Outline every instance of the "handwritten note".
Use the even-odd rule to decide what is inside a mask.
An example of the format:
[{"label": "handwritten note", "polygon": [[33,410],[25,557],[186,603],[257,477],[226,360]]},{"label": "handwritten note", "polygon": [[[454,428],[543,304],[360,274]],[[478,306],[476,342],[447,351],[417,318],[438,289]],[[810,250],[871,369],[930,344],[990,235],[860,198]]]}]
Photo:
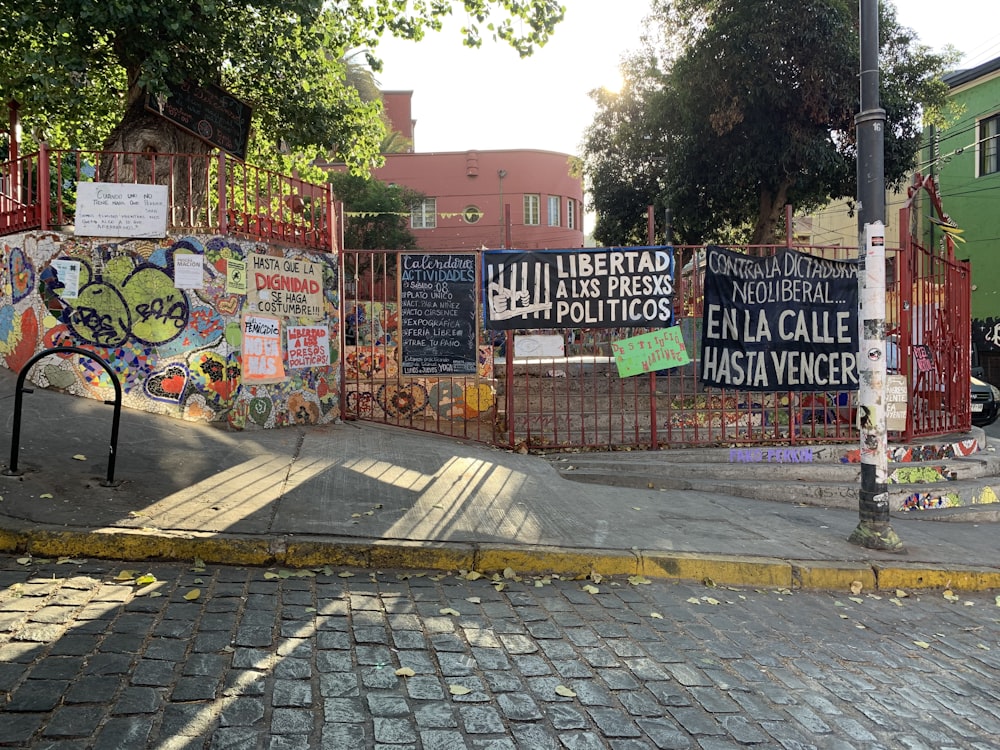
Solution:
[{"label": "handwritten note", "polygon": [[244,315],[242,323],[242,374],[244,383],[265,383],[280,382],[285,376],[282,360],[280,331],[281,327],[280,319],[268,316],[254,315]]},{"label": "handwritten note", "polygon": [[302,326],[290,325],[286,327],[287,355],[288,366],[295,369],[313,367],[322,367],[330,364],[329,332],[327,326]]},{"label": "handwritten note", "polygon": [[673,326],[612,343],[612,348],[620,378],[647,372],[662,370],[689,364],[690,359],[685,347],[682,334],[679,326]]},{"label": "handwritten note", "polygon": [[77,205],[75,221],[75,233],[80,236],[126,237],[140,238],[161,238],[166,236],[168,197],[168,188],[164,185],[156,185],[80,182],[77,186]]}]

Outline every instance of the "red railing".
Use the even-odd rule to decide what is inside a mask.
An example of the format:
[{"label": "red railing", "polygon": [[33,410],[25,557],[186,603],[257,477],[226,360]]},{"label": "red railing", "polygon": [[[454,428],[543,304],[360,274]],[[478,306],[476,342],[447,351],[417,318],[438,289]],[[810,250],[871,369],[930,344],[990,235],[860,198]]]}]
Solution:
[{"label": "red railing", "polygon": [[327,251],[335,250],[334,212],[331,185],[316,184],[241,162],[222,153],[205,155],[48,149],[44,143],[38,152],[0,164],[0,235],[35,229],[45,230],[73,225],[76,209],[76,184],[91,181],[168,186],[168,229],[238,235],[251,239],[284,243]]}]

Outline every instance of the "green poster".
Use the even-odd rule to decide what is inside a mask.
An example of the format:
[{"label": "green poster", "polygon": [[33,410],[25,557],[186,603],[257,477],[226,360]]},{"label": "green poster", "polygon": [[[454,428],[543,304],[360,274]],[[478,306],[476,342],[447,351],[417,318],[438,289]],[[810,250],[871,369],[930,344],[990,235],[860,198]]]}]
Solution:
[{"label": "green poster", "polygon": [[679,325],[626,339],[611,344],[620,377],[624,377],[686,365],[691,361],[687,353]]}]

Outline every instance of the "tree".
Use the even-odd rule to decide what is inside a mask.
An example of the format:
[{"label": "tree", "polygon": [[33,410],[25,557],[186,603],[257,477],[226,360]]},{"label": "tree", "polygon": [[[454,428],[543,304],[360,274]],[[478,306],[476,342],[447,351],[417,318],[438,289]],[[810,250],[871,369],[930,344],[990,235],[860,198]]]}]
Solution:
[{"label": "tree", "polygon": [[[645,205],[652,203],[672,208],[674,230],[679,240],[693,244],[739,237],[752,244],[773,242],[786,203],[807,211],[834,199],[854,196],[856,183],[854,119],[859,105],[857,74],[859,51],[857,4],[846,0],[804,0],[793,8],[776,0],[654,0],[653,31],[625,67],[626,86],[621,93],[595,92],[599,112],[586,135],[584,148],[597,222],[595,237],[603,244],[616,244],[645,234]],[[886,2],[881,9],[882,105],[888,114],[885,136],[886,183],[899,186],[913,167],[919,148],[922,116],[943,108],[947,90],[939,77],[952,56],[934,54],[896,21],[894,8]]]},{"label": "tree", "polygon": [[[52,145],[134,151],[205,153],[209,147],[146,109],[146,96],[161,97],[185,80],[217,84],[253,106],[254,156],[272,156],[283,141],[287,154],[326,158],[331,154],[360,171],[378,163],[384,130],[378,101],[365,101],[346,80],[346,54],[355,49],[375,49],[383,33],[420,40],[427,30],[441,30],[441,19],[458,6],[469,18],[463,29],[467,45],[479,46],[484,34],[508,43],[525,56],[544,43],[565,12],[556,0],[471,0],[410,3],[406,0],[346,0],[334,3],[317,0],[160,0],[144,3],[131,0],[54,0],[48,3],[0,0],[0,16],[5,22],[5,42],[0,51],[0,96],[19,101],[26,134],[36,142],[44,139]],[[378,70],[378,59],[368,54],[368,62]]]},{"label": "tree", "polygon": [[381,181],[344,172],[330,174],[330,180],[336,198],[344,204],[345,220],[344,247],[351,249],[382,249],[393,250],[412,249],[417,247],[416,239],[407,227],[411,205],[423,199],[423,195],[410,189],[388,184]]}]

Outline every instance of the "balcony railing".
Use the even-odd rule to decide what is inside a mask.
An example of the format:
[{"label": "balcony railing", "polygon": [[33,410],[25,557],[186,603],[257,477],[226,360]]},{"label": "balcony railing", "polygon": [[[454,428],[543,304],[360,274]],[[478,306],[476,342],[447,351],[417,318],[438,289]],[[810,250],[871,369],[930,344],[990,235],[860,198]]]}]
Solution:
[{"label": "balcony railing", "polygon": [[205,155],[48,149],[44,143],[38,152],[0,164],[0,236],[31,230],[69,229],[74,223],[76,208],[76,185],[81,182],[165,185],[168,189],[168,231],[228,234],[255,240],[279,242],[330,252],[335,249],[332,186],[316,184],[241,162],[222,153]]}]

